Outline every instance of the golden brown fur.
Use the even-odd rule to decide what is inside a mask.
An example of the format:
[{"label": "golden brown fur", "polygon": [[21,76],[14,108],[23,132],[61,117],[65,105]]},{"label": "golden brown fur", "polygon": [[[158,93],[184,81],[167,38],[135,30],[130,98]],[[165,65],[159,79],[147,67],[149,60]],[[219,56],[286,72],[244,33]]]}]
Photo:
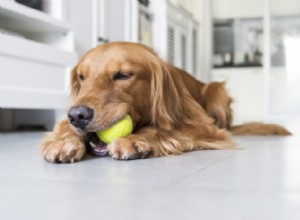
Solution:
[{"label": "golden brown fur", "polygon": [[[88,52],[79,62],[72,72],[71,81],[72,94],[74,99],[72,106],[88,106],[94,110],[93,120],[87,125],[83,132],[74,128],[67,120],[58,123],[53,132],[46,137],[42,145],[42,152],[45,159],[52,162],[69,162],[81,160],[85,153],[85,149],[83,137],[84,132],[95,132],[107,128],[129,113],[134,123],[134,132],[129,136],[117,139],[108,146],[109,154],[116,159],[133,159],[137,153],[141,159],[148,155],[157,156],[175,154],[193,150],[206,149],[231,149],[235,147],[228,130],[233,129],[233,132],[242,133],[240,128],[231,126],[232,118],[232,112],[230,106],[232,99],[228,96],[223,83],[215,83],[205,84],[196,80],[184,71],[166,64],[151,49],[139,44],[138,43],[109,43],[98,47]],[[120,72],[125,73],[127,80],[115,80],[115,76]],[[260,129],[264,130],[263,125]]]},{"label": "golden brown fur", "polygon": [[292,133],[287,130],[283,127],[279,125],[273,124],[268,124],[257,122],[251,122],[253,123],[248,123],[236,126],[232,126],[231,129],[232,133],[233,133],[236,135],[245,135],[249,134],[254,135],[278,135],[282,136],[291,135]]}]

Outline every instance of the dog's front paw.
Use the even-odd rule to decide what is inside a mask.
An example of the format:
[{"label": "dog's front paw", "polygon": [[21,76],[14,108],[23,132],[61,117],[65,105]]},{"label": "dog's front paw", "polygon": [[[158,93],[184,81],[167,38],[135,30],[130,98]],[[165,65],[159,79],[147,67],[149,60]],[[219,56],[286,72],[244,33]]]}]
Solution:
[{"label": "dog's front paw", "polygon": [[41,151],[44,158],[45,159],[50,162],[72,163],[81,160],[85,154],[86,150],[86,149],[82,141],[80,140],[74,139],[76,140],[65,140],[49,141],[45,140],[42,145]]},{"label": "dog's front paw", "polygon": [[115,159],[122,160],[128,160],[144,158],[148,156],[150,154],[151,150],[149,146],[146,142],[140,140],[132,137],[131,138],[127,137],[123,137],[125,138],[119,138],[114,141],[110,144],[108,148],[110,156]]}]

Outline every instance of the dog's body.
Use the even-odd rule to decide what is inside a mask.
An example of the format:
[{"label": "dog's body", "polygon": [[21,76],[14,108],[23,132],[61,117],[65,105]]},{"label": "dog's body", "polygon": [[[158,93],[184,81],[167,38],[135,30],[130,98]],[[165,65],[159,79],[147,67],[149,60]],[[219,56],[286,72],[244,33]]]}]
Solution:
[{"label": "dog's body", "polygon": [[[225,90],[224,83],[215,82],[207,84],[198,81],[184,71],[166,64],[150,49],[140,44],[119,42],[102,45],[88,52],[73,70],[71,78],[71,86],[74,99],[73,107],[69,111],[69,118],[58,123],[53,132],[46,136],[42,145],[42,153],[45,159],[52,162],[70,162],[82,160],[88,148],[93,154],[100,150],[102,155],[110,154],[113,158],[127,160],[147,157],[182,153],[187,151],[203,149],[231,149],[235,146],[230,135],[231,130],[238,134],[252,133],[259,134],[275,134],[286,135],[290,133],[280,126],[256,123],[240,126],[232,127],[232,111],[230,107],[232,100]],[[105,129],[116,123],[128,113],[134,121],[134,132],[129,136],[117,139],[107,147],[96,137],[95,132]]]}]

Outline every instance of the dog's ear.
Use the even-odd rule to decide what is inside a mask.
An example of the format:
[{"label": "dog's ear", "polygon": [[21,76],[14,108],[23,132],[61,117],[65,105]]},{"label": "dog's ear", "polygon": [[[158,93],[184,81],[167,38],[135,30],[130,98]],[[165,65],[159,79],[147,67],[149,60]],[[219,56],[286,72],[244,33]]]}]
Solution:
[{"label": "dog's ear", "polygon": [[70,82],[71,92],[72,96],[74,97],[78,95],[80,89],[80,85],[78,77],[77,68],[77,66],[75,66],[71,72],[71,78]]},{"label": "dog's ear", "polygon": [[183,115],[183,109],[182,104],[176,84],[174,77],[167,67],[168,66],[156,56],[151,63],[151,71],[152,75],[151,84],[151,117],[152,123],[156,126],[167,130],[171,129],[175,127],[179,127],[182,121],[181,118]]}]

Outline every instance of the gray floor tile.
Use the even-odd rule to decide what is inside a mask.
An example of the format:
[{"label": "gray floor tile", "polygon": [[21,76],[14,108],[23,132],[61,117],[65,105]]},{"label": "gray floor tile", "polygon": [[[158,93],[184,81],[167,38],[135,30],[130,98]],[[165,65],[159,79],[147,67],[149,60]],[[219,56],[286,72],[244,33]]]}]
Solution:
[{"label": "gray floor tile", "polygon": [[[0,145],[0,218],[11,220],[18,219],[75,219],[195,219],[273,219],[300,219],[300,145],[300,136],[296,134],[291,137],[233,137],[239,146],[239,150],[211,151],[204,151],[192,152],[177,156],[131,161],[116,161],[110,158],[96,158],[89,156],[84,161],[73,164],[52,164],[45,161],[39,155],[39,144],[43,133],[24,132],[1,134]],[[293,128],[298,128],[293,122]]]}]

